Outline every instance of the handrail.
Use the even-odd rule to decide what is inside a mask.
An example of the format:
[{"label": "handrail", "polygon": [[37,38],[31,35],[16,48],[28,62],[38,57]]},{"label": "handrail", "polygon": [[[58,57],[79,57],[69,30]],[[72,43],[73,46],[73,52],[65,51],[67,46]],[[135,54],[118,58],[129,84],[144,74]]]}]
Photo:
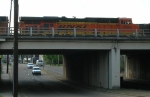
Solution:
[{"label": "handrail", "polygon": [[[35,29],[34,27],[31,27],[27,29],[28,28],[19,27],[18,31],[18,35],[23,36],[43,36],[60,37],[115,37],[119,38],[120,37],[127,37],[132,36],[136,38],[139,37],[150,37],[150,29],[105,29],[93,28],[95,29],[91,28],[52,28],[54,27],[50,28],[42,28],[38,29],[40,28]],[[11,30],[9,31],[9,27],[0,27],[0,36],[10,36],[14,35],[13,32],[14,32],[13,27],[10,28]]]}]

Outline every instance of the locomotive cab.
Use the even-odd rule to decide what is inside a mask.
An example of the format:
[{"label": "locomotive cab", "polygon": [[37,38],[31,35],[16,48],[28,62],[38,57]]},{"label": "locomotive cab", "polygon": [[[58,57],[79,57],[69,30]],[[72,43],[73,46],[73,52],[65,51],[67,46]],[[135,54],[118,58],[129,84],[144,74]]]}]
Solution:
[{"label": "locomotive cab", "polygon": [[136,32],[140,32],[139,27],[139,26],[132,23],[132,18],[119,18],[119,22],[120,26],[119,28],[121,33],[122,32],[123,34],[130,35],[136,35]]},{"label": "locomotive cab", "polygon": [[132,24],[132,19],[130,18],[120,18],[119,21],[120,24]]}]

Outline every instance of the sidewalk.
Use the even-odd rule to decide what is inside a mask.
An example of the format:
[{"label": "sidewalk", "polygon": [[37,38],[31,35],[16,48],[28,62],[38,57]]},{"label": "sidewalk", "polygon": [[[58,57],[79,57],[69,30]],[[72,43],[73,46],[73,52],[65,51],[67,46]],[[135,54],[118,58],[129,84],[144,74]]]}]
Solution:
[{"label": "sidewalk", "polygon": [[12,97],[12,85],[9,78],[9,74],[7,74],[6,69],[6,65],[2,65],[2,71],[1,80],[2,78],[0,85],[0,97]]}]

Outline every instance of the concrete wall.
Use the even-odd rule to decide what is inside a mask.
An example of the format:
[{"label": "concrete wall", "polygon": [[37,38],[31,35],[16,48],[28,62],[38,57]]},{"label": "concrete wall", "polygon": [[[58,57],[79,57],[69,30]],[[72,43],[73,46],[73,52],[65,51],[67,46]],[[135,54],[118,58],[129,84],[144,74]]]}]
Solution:
[{"label": "concrete wall", "polygon": [[150,55],[127,55],[126,58],[125,73],[125,77],[127,78],[134,79],[132,78],[136,79],[139,79],[150,80]]},{"label": "concrete wall", "polygon": [[[114,39],[95,39],[91,40],[87,38],[83,39],[84,40],[77,39],[77,40],[73,38],[67,39],[69,38],[64,39],[58,38],[59,39],[51,38],[44,38],[46,39],[37,38],[35,39],[31,37],[30,37],[26,39],[22,38],[19,38],[18,43],[18,49],[25,49],[27,50],[32,49],[36,50],[37,49],[69,49],[80,49],[95,50],[99,49],[104,50],[110,50],[114,44]],[[122,50],[150,50],[150,41],[149,39],[141,40],[135,40],[121,39],[119,40],[118,38],[117,42],[117,46]],[[7,40],[3,42],[1,41],[0,45],[0,49],[3,50],[12,50],[13,48],[13,37],[11,40],[7,39]],[[12,54],[11,52],[10,54]]]},{"label": "concrete wall", "polygon": [[71,55],[64,55],[64,76],[67,80],[68,79],[83,83],[84,84],[86,84],[97,87],[101,87],[108,88],[108,68],[109,60],[108,62],[109,56],[109,52],[107,51],[94,51],[92,52],[88,51],[90,52],[78,53]]},{"label": "concrete wall", "polygon": [[131,56],[126,56],[125,60],[126,58],[126,62],[125,71],[126,71],[125,76],[127,78],[138,78],[136,79],[140,78],[140,57],[138,56],[133,56],[129,55]]}]

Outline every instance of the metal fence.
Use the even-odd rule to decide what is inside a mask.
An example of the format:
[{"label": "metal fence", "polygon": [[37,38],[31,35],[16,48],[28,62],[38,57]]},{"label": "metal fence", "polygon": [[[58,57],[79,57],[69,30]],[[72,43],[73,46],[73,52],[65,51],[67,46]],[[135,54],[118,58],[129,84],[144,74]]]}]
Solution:
[{"label": "metal fence", "polygon": [[[37,28],[32,27],[28,28],[19,28],[18,31],[18,35],[21,36],[41,36],[45,37],[43,36],[56,37],[131,37],[129,36],[134,37],[150,37],[150,29],[139,29],[141,30],[137,29],[101,29],[95,28],[95,29],[79,28],[56,28],[58,29],[51,27],[53,28]],[[15,28],[5,28],[0,27],[0,36],[10,36],[14,35],[14,31],[13,29]]]}]

